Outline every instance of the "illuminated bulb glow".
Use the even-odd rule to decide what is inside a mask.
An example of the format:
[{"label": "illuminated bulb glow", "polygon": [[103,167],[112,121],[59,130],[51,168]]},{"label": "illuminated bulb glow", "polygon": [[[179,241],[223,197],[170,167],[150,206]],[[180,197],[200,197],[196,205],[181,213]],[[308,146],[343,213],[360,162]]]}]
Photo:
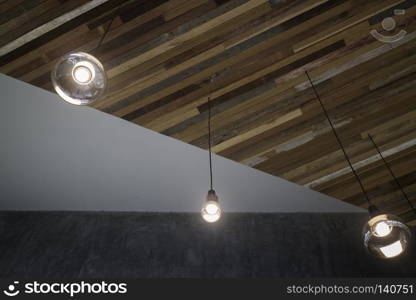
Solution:
[{"label": "illuminated bulb glow", "polygon": [[403,252],[403,247],[401,241],[397,241],[385,247],[381,247],[380,250],[382,252],[385,257],[390,258],[397,256]]},{"label": "illuminated bulb glow", "polygon": [[207,201],[202,210],[202,216],[205,221],[211,223],[215,222],[219,220],[221,215],[221,210],[219,206],[218,202],[214,201]]},{"label": "illuminated bulb glow", "polygon": [[392,229],[390,225],[383,221],[379,221],[374,227],[374,233],[379,237],[383,237],[387,236],[391,233]]},{"label": "illuminated bulb glow", "polygon": [[211,203],[205,206],[207,207],[205,209],[208,214],[212,215],[217,213],[219,209],[218,205]]},{"label": "illuminated bulb glow", "polygon": [[74,67],[72,73],[72,75],[74,79],[77,83],[83,84],[87,84],[91,82],[94,78],[95,77],[95,73],[94,68],[92,64],[86,61],[81,61],[83,62],[78,62]]},{"label": "illuminated bulb glow", "polygon": [[79,82],[81,83],[85,83],[91,80],[91,73],[89,69],[85,67],[81,66],[78,67],[74,69],[74,79]]},{"label": "illuminated bulb glow", "polygon": [[203,215],[203,217],[206,222],[213,223],[219,220],[220,216],[219,214],[212,215],[208,214],[204,214],[206,215]]},{"label": "illuminated bulb glow", "polygon": [[393,215],[385,214],[378,214],[370,219],[365,226],[363,231],[364,245],[370,253],[381,258],[388,259],[399,256],[405,252],[411,237],[411,232],[408,226],[402,222],[399,218]]}]

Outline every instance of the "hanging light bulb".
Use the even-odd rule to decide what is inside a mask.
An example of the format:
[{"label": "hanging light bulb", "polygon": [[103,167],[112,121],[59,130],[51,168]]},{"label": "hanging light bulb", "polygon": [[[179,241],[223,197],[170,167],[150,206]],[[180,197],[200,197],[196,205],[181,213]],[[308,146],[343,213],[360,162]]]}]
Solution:
[{"label": "hanging light bulb", "polygon": [[94,67],[90,62],[84,61],[80,61],[82,62],[77,63],[73,68],[72,74],[75,81],[76,81],[80,84],[87,84],[91,82],[95,77],[95,72]]},{"label": "hanging light bulb", "polygon": [[[99,99],[105,92],[107,85],[107,77],[103,66],[99,60],[90,54],[82,52],[72,52],[62,57],[56,63],[51,73],[51,77],[54,88],[59,96],[69,103],[76,105],[89,105]],[[101,37],[97,46],[94,50],[97,50],[103,42],[105,37],[109,31],[114,20],[118,13],[115,13]],[[119,9],[120,11],[123,2],[119,5]]]},{"label": "hanging light bulb", "polygon": [[373,228],[373,233],[379,237],[384,237],[390,234],[392,230],[392,226],[389,225],[388,222],[384,221],[378,221]]},{"label": "hanging light bulb", "polygon": [[58,95],[66,101],[75,105],[88,105],[99,99],[104,94],[107,84],[107,79],[106,74],[102,65],[94,56],[83,52],[74,52],[64,56],[56,63],[51,75],[53,85]]},{"label": "hanging light bulb", "polygon": [[211,139],[211,106],[210,99],[208,96],[208,135],[209,157],[210,183],[210,189],[208,193],[206,201],[203,206],[201,213],[202,217],[206,222],[211,223],[217,222],[221,216],[221,209],[219,204],[218,197],[213,189],[213,181],[212,162]]},{"label": "hanging light bulb", "polygon": [[[318,100],[327,120],[329,123],[347,162],[359,185],[369,205],[369,210],[371,218],[365,225],[363,230],[364,242],[365,248],[372,254],[384,258],[393,258],[403,253],[408,246],[411,235],[410,229],[397,217],[393,215],[381,214],[371,201],[365,190],[364,186],[353,166],[337,133],[335,127],[330,118],[317,90],[316,89],[307,71],[305,71],[307,77]],[[410,205],[414,208],[402,188],[402,190],[408,200]],[[379,153],[384,162],[384,159],[380,152]],[[396,179],[394,175],[392,176]]]},{"label": "hanging light bulb", "polygon": [[369,209],[371,218],[365,225],[363,229],[363,238],[365,247],[371,254],[381,258],[392,258],[400,255],[406,251],[410,242],[411,234],[409,227],[396,216],[389,214],[381,214],[373,204]]},{"label": "hanging light bulb", "polygon": [[218,198],[214,190],[210,190],[207,195],[207,199],[201,211],[202,216],[205,221],[211,223],[215,222],[219,220],[221,216],[221,207],[220,209]]},{"label": "hanging light bulb", "polygon": [[[400,255],[405,252],[408,247],[412,235],[410,229],[399,217],[389,214],[381,214],[375,205],[370,205],[369,210],[371,218],[365,225],[363,231],[364,246],[372,254],[382,258],[392,258]],[[368,135],[369,138],[386,167],[409,204],[412,210],[416,212],[414,205],[411,201],[393,172],[389,164],[384,157],[371,135]]]}]

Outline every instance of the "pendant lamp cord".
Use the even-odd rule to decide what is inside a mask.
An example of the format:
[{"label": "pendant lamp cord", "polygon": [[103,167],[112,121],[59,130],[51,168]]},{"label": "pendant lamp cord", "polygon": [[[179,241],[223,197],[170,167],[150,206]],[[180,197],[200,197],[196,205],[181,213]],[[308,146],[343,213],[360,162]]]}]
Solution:
[{"label": "pendant lamp cord", "polygon": [[314,85],[308,72],[306,70],[305,72],[314,92],[318,101],[319,101],[321,107],[325,115],[325,116],[329,123],[335,136],[347,162],[359,184],[363,194],[368,202],[369,206],[372,206],[372,203],[366,192],[363,184],[360,178],[354,168],[351,162],[341,141],[336,131],[335,127],[330,118],[318,92],[317,91],[315,85]]},{"label": "pendant lamp cord", "polygon": [[97,50],[102,44],[104,40],[104,39],[109,31],[114,20],[117,15],[116,13],[111,19],[106,28],[103,34],[100,39],[98,44],[94,50]]},{"label": "pendant lamp cord", "polygon": [[117,16],[118,15],[119,15],[121,11],[121,7],[123,6],[124,2],[121,2],[115,11],[114,15],[111,19],[106,28],[100,39],[98,45],[92,50],[94,51],[98,49],[102,44],[105,38],[111,27],[113,22]]},{"label": "pendant lamp cord", "polygon": [[213,188],[213,179],[212,164],[212,160],[211,141],[211,106],[210,97],[208,97],[208,137],[209,155],[209,159],[210,177],[210,190],[214,189]]},{"label": "pendant lamp cord", "polygon": [[388,169],[396,184],[399,188],[407,201],[409,205],[415,214],[416,214],[416,209],[415,207],[408,196],[403,187],[398,180],[393,171],[390,165],[386,160],[382,154],[379,148],[375,142],[373,138],[369,133],[368,136],[370,140],[373,144],[378,153],[386,167]]}]

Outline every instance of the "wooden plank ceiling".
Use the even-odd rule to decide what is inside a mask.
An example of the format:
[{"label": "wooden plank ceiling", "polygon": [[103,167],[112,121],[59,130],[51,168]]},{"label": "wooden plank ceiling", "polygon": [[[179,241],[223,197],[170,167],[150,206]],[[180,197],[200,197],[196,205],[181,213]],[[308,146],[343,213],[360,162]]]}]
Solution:
[{"label": "wooden plank ceiling", "polygon": [[[0,72],[51,91],[50,71],[56,60],[67,51],[80,50],[91,53],[103,62],[109,76],[109,87],[105,98],[93,106],[98,109],[207,150],[207,97],[212,101],[213,150],[220,155],[365,208],[366,202],[338,146],[304,73],[309,71],[349,154],[371,198],[385,211],[397,214],[413,224],[416,218],[366,135],[371,133],[412,201],[416,203],[416,0],[230,0],[129,0],[89,0],[0,0]],[[369,33],[373,29],[389,37],[404,29],[408,33],[396,43],[380,42]],[[388,32],[382,28],[382,20],[392,16],[397,24],[395,31]],[[109,29],[101,46],[96,48],[108,25]],[[405,10],[395,16],[396,9]]]}]

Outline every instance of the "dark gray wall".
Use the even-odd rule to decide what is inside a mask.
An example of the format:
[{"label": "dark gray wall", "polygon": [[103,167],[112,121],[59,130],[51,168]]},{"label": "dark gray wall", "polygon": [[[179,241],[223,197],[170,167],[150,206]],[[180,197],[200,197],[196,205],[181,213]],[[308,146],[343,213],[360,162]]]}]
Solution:
[{"label": "dark gray wall", "polygon": [[[0,210],[98,210],[119,211],[196,212],[200,210],[209,187],[208,156],[205,151],[88,107],[78,107],[66,103],[56,95],[0,74],[0,192]],[[214,184],[226,212],[291,212],[295,211],[316,212],[356,212],[361,210],[356,207],[229,160],[213,155]]]},{"label": "dark gray wall", "polygon": [[415,254],[388,261],[377,260],[367,255],[362,246],[361,228],[367,218],[366,214],[226,214],[218,224],[205,224],[197,214],[66,212],[2,212],[0,216],[0,277],[7,278],[39,277],[60,278],[123,278],[146,277],[313,277],[416,276]]}]

